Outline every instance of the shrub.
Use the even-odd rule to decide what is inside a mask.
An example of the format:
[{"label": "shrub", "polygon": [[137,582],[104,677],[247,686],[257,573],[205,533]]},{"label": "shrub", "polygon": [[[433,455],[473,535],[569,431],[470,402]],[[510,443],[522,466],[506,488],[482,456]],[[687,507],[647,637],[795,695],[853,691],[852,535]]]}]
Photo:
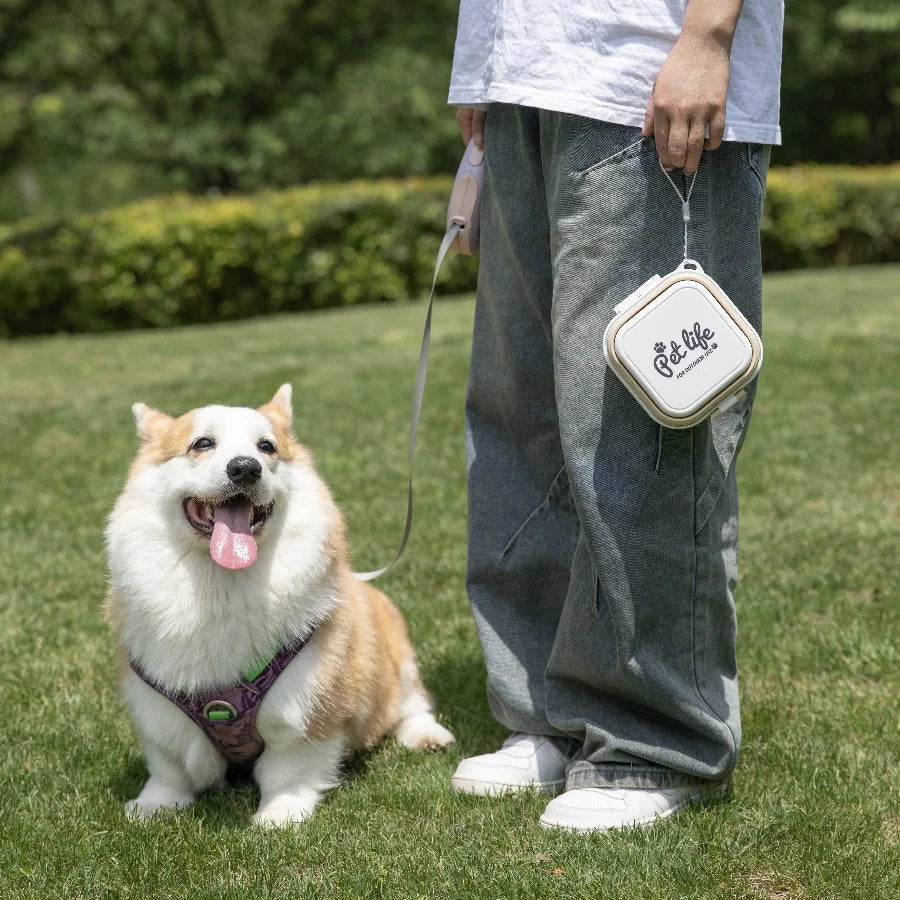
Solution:
[{"label": "shrub", "polygon": [[[147,200],[97,214],[76,216],[46,227],[31,225],[0,229],[0,335],[12,336],[63,331],[94,331],[180,325],[329,306],[419,298],[430,286],[436,249],[443,231],[450,178],[434,178],[308,186],[249,195],[210,198],[176,195]],[[870,169],[803,167],[771,171],[762,234],[764,264],[768,269],[900,260],[900,164]],[[476,261],[451,254],[440,279],[444,293],[473,288]]]},{"label": "shrub", "polygon": [[[445,178],[312,186],[240,196],[201,199],[187,195],[168,196],[135,203],[99,214],[78,216],[43,229],[0,230],[0,333],[10,336],[61,331],[92,331],[168,326],[234,319],[268,313],[361,303],[416,299],[430,286],[436,250],[443,232],[449,181]],[[458,292],[473,288],[476,261],[450,254],[441,277],[442,291]]]},{"label": "shrub", "polygon": [[900,163],[887,166],[858,167],[808,165],[770,170],[762,229],[763,268],[774,270],[804,267],[900,261]]}]

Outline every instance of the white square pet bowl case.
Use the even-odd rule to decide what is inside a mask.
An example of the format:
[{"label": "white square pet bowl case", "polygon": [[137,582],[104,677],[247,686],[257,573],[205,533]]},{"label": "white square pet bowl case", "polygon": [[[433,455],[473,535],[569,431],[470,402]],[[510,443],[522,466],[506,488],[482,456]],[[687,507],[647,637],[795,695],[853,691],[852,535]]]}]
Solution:
[{"label": "white square pet bowl case", "polygon": [[745,385],[757,375],[762,362],[762,343],[755,330],[713,279],[694,260],[687,260],[667,277],[655,275],[614,308],[616,314],[604,333],[603,350],[609,365],[651,417],[669,428],[688,428],[734,403]]}]

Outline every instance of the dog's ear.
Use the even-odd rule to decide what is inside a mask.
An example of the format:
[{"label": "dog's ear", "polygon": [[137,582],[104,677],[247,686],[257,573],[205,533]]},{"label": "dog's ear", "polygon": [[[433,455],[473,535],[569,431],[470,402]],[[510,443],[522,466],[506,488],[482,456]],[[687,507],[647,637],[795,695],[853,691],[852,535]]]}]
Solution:
[{"label": "dog's ear", "polygon": [[170,416],[139,402],[132,405],[132,411],[135,421],[138,435],[142,443],[148,442],[161,431],[169,427],[174,420]]},{"label": "dog's ear", "polygon": [[258,409],[274,422],[283,425],[289,432],[291,429],[293,416],[292,401],[292,386],[288,383],[284,383],[267,403]]}]

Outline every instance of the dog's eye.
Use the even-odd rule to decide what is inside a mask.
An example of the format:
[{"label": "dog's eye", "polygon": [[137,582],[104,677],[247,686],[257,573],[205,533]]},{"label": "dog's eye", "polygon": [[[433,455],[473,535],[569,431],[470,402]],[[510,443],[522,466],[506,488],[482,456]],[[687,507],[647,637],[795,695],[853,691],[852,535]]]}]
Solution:
[{"label": "dog's eye", "polygon": [[271,455],[275,454],[277,452],[274,444],[270,441],[266,439],[263,439],[258,442],[257,447],[260,452]]},{"label": "dog's eye", "polygon": [[190,450],[197,452],[203,452],[212,449],[215,445],[214,441],[208,437],[199,437],[191,446]]}]

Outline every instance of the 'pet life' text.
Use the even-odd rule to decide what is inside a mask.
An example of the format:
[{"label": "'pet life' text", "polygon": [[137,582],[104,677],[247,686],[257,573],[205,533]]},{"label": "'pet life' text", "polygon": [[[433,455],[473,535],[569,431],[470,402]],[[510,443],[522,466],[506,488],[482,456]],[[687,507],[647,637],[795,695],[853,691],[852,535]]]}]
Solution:
[{"label": "'pet life' text", "polygon": [[716,333],[707,328],[701,328],[699,322],[695,322],[691,331],[683,329],[681,333],[682,343],[671,339],[668,351],[664,341],[657,342],[654,346],[654,369],[665,378],[671,378],[675,373],[673,367],[680,366],[689,355],[689,351],[702,350],[704,358],[712,350],[716,349],[717,345],[709,343]]}]

